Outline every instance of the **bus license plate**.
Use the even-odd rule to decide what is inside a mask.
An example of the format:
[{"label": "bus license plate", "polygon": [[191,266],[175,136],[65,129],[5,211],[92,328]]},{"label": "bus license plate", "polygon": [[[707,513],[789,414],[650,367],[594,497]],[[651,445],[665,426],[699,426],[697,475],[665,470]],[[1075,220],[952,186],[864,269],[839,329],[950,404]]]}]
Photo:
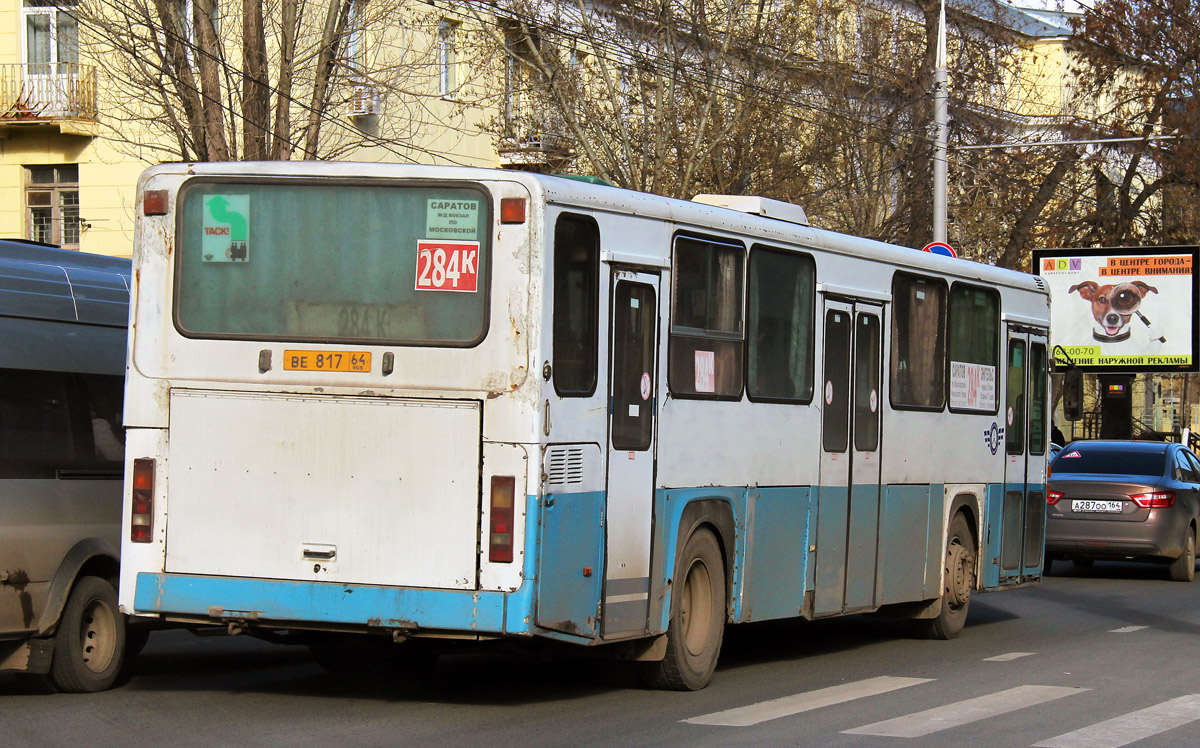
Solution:
[{"label": "bus license plate", "polygon": [[326,351],[304,350],[284,350],[284,369],[291,371],[369,372],[371,368],[371,353],[363,351]]},{"label": "bus license plate", "polygon": [[1072,512],[1079,512],[1118,513],[1122,512],[1122,501],[1079,500],[1072,501]]}]

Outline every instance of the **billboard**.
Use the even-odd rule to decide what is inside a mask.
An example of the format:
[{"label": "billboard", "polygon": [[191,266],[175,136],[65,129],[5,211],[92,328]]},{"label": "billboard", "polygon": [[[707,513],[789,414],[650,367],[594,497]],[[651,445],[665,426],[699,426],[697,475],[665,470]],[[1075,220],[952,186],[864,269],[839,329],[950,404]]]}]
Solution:
[{"label": "billboard", "polygon": [[1084,371],[1107,373],[1197,371],[1197,307],[1197,246],[1121,248],[1033,250],[1033,269],[1047,284],[1051,297],[1050,333],[1056,368],[1066,367],[1063,351]]}]

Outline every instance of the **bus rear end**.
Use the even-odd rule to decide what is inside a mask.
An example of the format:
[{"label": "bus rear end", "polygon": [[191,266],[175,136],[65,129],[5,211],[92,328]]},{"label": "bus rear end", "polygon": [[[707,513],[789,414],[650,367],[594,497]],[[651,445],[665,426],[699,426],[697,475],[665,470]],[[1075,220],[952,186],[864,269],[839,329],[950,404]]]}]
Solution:
[{"label": "bus rear end", "polygon": [[529,380],[530,192],[525,183],[479,172],[348,164],[218,164],[153,167],[139,185],[130,363],[126,405],[127,469],[120,605],[131,614],[248,628],[374,631],[399,639],[415,634],[491,636],[529,633],[522,610],[527,510],[529,445],[536,442],[536,401],[524,394]]}]

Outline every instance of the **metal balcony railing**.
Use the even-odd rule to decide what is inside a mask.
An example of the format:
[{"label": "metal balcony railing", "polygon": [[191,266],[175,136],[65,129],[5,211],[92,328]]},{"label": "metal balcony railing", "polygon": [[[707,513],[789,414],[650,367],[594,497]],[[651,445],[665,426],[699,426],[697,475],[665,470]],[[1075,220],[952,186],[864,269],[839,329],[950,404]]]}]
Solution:
[{"label": "metal balcony railing", "polygon": [[97,97],[97,78],[95,66],[76,63],[37,63],[33,64],[0,64],[0,122],[27,121],[31,122],[64,119],[96,120],[98,116]]}]

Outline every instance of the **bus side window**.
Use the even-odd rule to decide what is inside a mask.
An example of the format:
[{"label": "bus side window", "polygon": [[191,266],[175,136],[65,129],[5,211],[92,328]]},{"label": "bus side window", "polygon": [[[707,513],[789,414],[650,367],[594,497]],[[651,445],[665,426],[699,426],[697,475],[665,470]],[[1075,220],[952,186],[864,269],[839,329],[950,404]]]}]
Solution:
[{"label": "bus side window", "polygon": [[994,290],[956,282],[950,289],[948,355],[950,370],[950,409],[957,411],[996,413],[999,401],[998,385],[999,381],[1000,333],[999,294]]},{"label": "bus side window", "polygon": [[564,214],[558,219],[555,231],[553,279],[553,325],[552,348],[554,387],[559,396],[591,396],[595,391],[597,380],[598,338],[599,252],[599,231],[594,221],[587,217]]},{"label": "bus side window", "polygon": [[812,398],[813,390],[815,268],[811,256],[776,250],[756,244],[750,254],[748,289],[747,391],[751,399],[809,402]]},{"label": "bus side window", "polygon": [[673,311],[668,349],[668,382],[671,392],[676,395],[722,399],[740,398],[743,387],[743,277],[745,254],[741,245],[682,236],[675,239],[672,307]]},{"label": "bus side window", "polygon": [[898,273],[894,276],[892,292],[893,299],[892,330],[890,354],[890,392],[893,407],[932,410],[940,410],[944,407],[945,397],[947,290],[945,283],[937,279]]}]

